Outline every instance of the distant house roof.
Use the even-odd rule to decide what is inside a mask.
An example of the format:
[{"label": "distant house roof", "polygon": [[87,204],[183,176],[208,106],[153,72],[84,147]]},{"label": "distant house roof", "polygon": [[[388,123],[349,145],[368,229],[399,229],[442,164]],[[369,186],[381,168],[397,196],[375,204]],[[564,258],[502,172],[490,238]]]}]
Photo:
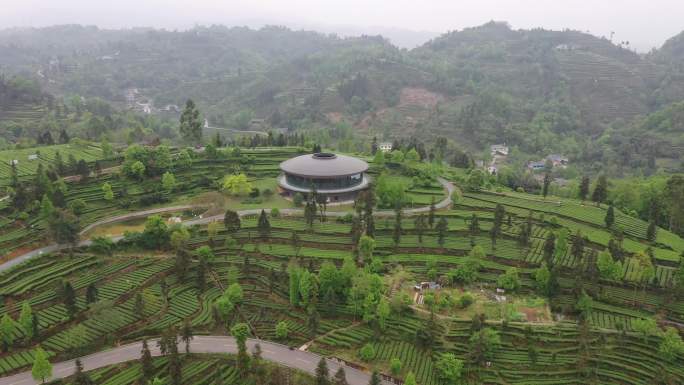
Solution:
[{"label": "distant house roof", "polygon": [[491,153],[499,153],[503,155],[508,155],[509,149],[509,147],[504,144],[496,144],[490,146]]},{"label": "distant house roof", "polygon": [[562,187],[563,187],[567,186],[569,182],[567,179],[561,178],[555,178],[553,182]]},{"label": "distant house roof", "polygon": [[382,142],[378,144],[378,147],[381,151],[386,152],[391,151],[393,147],[392,143],[390,142]]},{"label": "distant house roof", "polygon": [[533,161],[528,163],[528,168],[533,169],[541,169],[545,167],[546,165],[547,164],[543,161]]},{"label": "distant house roof", "polygon": [[545,158],[555,163],[562,162],[568,162],[568,158],[562,155],[558,154],[552,154],[548,155],[547,158]]}]

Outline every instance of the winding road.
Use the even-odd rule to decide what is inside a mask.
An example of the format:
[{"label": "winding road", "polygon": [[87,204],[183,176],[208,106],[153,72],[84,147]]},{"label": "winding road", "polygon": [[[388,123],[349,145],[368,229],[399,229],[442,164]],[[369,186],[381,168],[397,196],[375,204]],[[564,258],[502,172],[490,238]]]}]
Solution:
[{"label": "winding road", "polygon": [[[255,344],[259,343],[262,349],[264,359],[293,368],[313,373],[321,356],[309,352],[291,349],[290,347],[267,341],[250,339],[247,346],[251,350]],[[91,370],[140,358],[141,342],[136,342],[86,356],[81,358],[85,370]],[[191,353],[236,353],[237,349],[234,338],[225,336],[196,336],[191,344]],[[197,206],[184,205],[145,210],[103,219],[83,228],[82,235],[96,227],[101,225],[143,217],[164,212],[186,210]],[[37,256],[69,248],[71,245],[53,244],[30,251],[0,265],[0,273]],[[0,385],[31,385],[39,383],[32,379],[31,372],[27,371],[0,379]],[[367,385],[370,378],[369,374],[344,365],[349,385]],[[53,379],[63,378],[73,374],[75,369],[74,360],[53,364]],[[438,179],[447,192],[447,197],[434,205],[438,209],[448,208],[452,202],[451,198],[456,186],[442,178]],[[223,214],[185,221],[181,224],[187,226],[223,220]],[[414,215],[430,211],[429,207],[402,210],[405,215]],[[286,216],[302,215],[303,209],[281,209],[280,214]],[[262,209],[238,210],[240,216],[258,215]],[[390,210],[378,210],[373,214],[380,217],[394,217],[394,212]],[[334,373],[341,365],[335,361],[327,359],[330,372]],[[156,346],[156,340],[151,340],[150,345],[153,355],[159,356],[160,352]],[[345,216],[347,212],[327,212],[326,216],[335,217]],[[80,241],[78,246],[87,246],[92,242],[88,239]],[[115,242],[123,237],[113,237]],[[387,385],[392,383],[383,381]]]},{"label": "winding road", "polygon": [[[262,358],[292,368],[304,371],[313,374],[321,356],[308,352],[290,349],[290,347],[262,340],[250,339],[246,343],[250,352],[258,342],[262,350]],[[139,359],[141,355],[142,345],[141,341],[117,347],[80,358],[85,370],[91,370]],[[238,353],[235,338],[226,336],[195,336],[190,345],[190,353]],[[347,380],[350,385],[368,385],[370,378],[369,374],[354,368],[340,364],[334,360],[326,359],[331,376],[342,366],[345,371]],[[33,380],[30,370],[22,373],[0,378],[0,385],[35,385],[41,383]],[[73,374],[75,370],[75,360],[70,360],[53,365],[53,375],[50,380],[65,378]],[[153,356],[161,356],[155,339],[148,342],[151,351]],[[181,343],[179,350],[184,351],[184,347]],[[391,382],[383,381],[385,385],[391,384]]]},{"label": "winding road", "polygon": [[[192,205],[180,205],[139,211],[103,219],[86,226],[81,232],[81,236],[94,228],[102,225],[134,219],[165,212],[169,212],[185,210],[200,207]],[[50,253],[61,250],[68,249],[72,245],[62,244],[51,244],[25,253],[1,264],[0,265],[0,273],[24,262],[34,257]],[[437,178],[447,192],[447,197],[441,201],[435,204],[436,209],[441,209],[449,207],[452,202],[451,196],[455,190],[455,186],[450,182],[442,178]],[[205,224],[216,221],[223,221],[223,215],[216,215],[185,221],[182,224],[186,226]],[[303,215],[303,209],[286,208],[280,210],[280,214],[284,216],[294,216]],[[414,215],[427,212],[429,211],[429,206],[403,210],[404,215]],[[262,209],[250,209],[236,211],[241,216],[258,215]],[[374,212],[374,215],[380,217],[390,217],[394,216],[394,210],[379,210]],[[345,216],[348,212],[340,212],[332,211],[325,214],[329,217],[340,217]],[[86,239],[79,242],[77,246],[87,246],[91,244],[90,240]],[[111,238],[116,241],[123,237],[119,236]]]}]

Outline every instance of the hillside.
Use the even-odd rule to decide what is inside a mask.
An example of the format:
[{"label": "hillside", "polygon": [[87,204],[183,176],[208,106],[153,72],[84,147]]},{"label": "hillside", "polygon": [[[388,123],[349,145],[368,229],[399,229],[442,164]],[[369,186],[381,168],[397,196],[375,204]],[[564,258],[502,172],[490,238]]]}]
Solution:
[{"label": "hillside", "polygon": [[[53,380],[72,375],[74,368],[59,363],[80,356],[94,384],[135,385],[157,375],[166,384],[201,385],[309,384],[307,379],[271,383],[263,378],[287,378],[266,361],[302,369],[296,362],[305,362],[310,373],[321,355],[345,366],[350,385],[368,385],[368,373],[378,371],[394,384],[413,376],[423,385],[498,385],[601,384],[614,385],[679,384],[684,376],[684,344],[678,331],[684,323],[684,239],[673,233],[608,206],[554,196],[542,197],[494,186],[487,188],[472,183],[476,173],[412,160],[395,162],[391,156],[374,158],[367,171],[378,180],[376,188],[338,206],[304,215],[304,206],[275,193],[279,163],[305,151],[298,147],[221,148],[214,152],[183,149],[179,157],[168,148],[132,146],[125,150],[121,174],[95,173],[86,178],[70,179],[43,200],[59,202],[67,211],[45,204],[20,207],[21,197],[1,202],[0,249],[4,258],[24,261],[12,267],[0,262],[0,335],[7,348],[0,352],[0,384],[17,384],[21,376],[27,379],[40,351],[54,364]],[[239,169],[253,189],[249,194],[223,188],[226,174]],[[49,239],[59,243],[57,227],[83,241],[78,247],[42,247]],[[145,358],[143,339],[154,351],[158,337],[165,341],[165,357]],[[125,171],[135,158],[144,160],[144,176]],[[42,188],[37,177],[23,183],[23,191],[32,195]],[[207,353],[239,353],[244,348],[242,360]],[[398,182],[392,195],[380,176]],[[353,367],[366,374],[363,381],[353,381]],[[428,97],[413,91],[404,101]],[[405,207],[403,212],[381,207],[385,199],[390,207]],[[607,212],[612,212],[614,223],[606,223]],[[73,377],[59,383],[79,384]],[[108,357],[94,366],[97,355]],[[48,219],[41,213],[57,209]],[[684,184],[680,177],[672,177],[673,183]]]},{"label": "hillside", "polygon": [[[63,26],[40,29],[0,30],[0,65],[9,73],[38,78],[45,89],[57,95],[78,95],[103,98],[119,108],[146,111],[164,119],[177,120],[175,108],[191,98],[197,102],[211,126],[242,130],[286,127],[314,133],[324,145],[345,141],[347,148],[364,149],[371,135],[386,140],[416,136],[429,144],[440,135],[476,155],[492,143],[505,142],[515,147],[520,159],[532,160],[550,153],[564,153],[575,163],[595,169],[606,167],[611,174],[623,172],[613,153],[629,151],[618,134],[628,130],[638,136],[653,135],[640,121],[684,99],[684,73],[681,69],[681,38],[673,38],[659,51],[643,57],[606,39],[575,31],[514,30],[504,23],[491,22],[481,26],[448,33],[414,49],[400,50],[381,37],[340,38],[335,36],[276,27],[253,30],[247,28],[199,27],[184,32],[148,29],[104,30],[93,27]],[[663,158],[664,170],[678,169],[681,155],[676,151],[659,149],[656,158]],[[656,169],[638,164],[648,174]],[[603,137],[601,149],[594,142]]]},{"label": "hillside", "polygon": [[53,98],[42,91],[38,83],[20,78],[6,78],[0,76],[0,123],[7,122],[11,122],[16,124],[29,123],[35,124],[46,114],[47,106],[53,102]]}]

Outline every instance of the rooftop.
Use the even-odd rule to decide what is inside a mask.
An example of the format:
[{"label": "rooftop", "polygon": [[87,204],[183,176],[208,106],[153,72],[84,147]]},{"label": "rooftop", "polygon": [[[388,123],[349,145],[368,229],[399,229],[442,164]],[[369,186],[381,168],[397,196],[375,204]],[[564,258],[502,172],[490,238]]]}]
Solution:
[{"label": "rooftop", "polygon": [[300,156],[286,160],[280,164],[280,169],[288,174],[306,177],[324,177],[347,176],[362,173],[368,170],[368,164],[364,161],[353,157],[330,153],[314,153]]}]

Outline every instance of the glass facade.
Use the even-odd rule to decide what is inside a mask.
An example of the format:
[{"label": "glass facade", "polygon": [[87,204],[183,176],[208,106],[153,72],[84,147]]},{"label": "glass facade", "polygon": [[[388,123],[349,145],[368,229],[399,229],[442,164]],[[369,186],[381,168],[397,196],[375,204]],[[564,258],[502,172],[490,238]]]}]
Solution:
[{"label": "glass facade", "polygon": [[328,190],[341,189],[353,187],[361,184],[363,180],[363,173],[359,173],[354,175],[331,178],[310,178],[287,174],[285,173],[286,181],[289,185],[307,189],[311,189],[314,185],[317,190]]}]

